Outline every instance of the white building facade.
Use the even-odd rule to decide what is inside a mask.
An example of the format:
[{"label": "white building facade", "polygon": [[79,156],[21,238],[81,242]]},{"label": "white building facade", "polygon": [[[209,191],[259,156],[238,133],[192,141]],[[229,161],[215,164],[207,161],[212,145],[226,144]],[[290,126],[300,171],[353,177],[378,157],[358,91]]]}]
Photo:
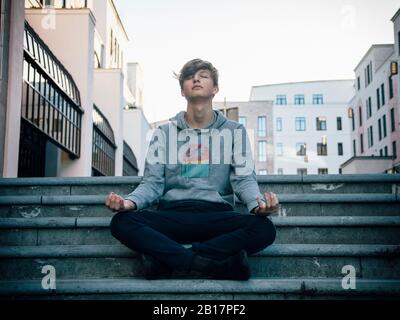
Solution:
[{"label": "white building facade", "polygon": [[316,81],[253,86],[251,90],[250,101],[271,101],[273,105],[272,120],[273,127],[272,138],[273,144],[267,151],[273,159],[273,170],[268,174],[339,174],[340,164],[350,157],[350,129],[348,119],[348,102],[354,94],[354,80],[330,80],[328,81]]},{"label": "white building facade", "polygon": [[398,65],[400,61],[400,9],[392,19],[394,26],[395,44],[372,45],[356,67],[354,71],[356,92],[350,103],[350,117],[352,158],[343,164],[343,173],[400,173],[400,135],[399,118],[400,104],[399,100],[400,92]]},{"label": "white building facade", "polygon": [[[136,106],[135,95],[130,91],[134,88],[128,86],[129,71],[124,56],[124,50],[129,39],[112,0],[64,1],[41,1],[27,0],[23,9],[23,1],[17,0],[22,6],[22,22],[19,21],[21,32],[14,52],[24,57],[24,64],[20,66],[21,72],[14,73],[17,83],[23,84],[21,88],[11,82],[15,98],[7,106],[9,119],[6,125],[3,172],[4,177],[50,176],[137,175],[143,170],[143,160],[137,161],[135,154],[144,158],[141,152],[146,143],[144,132],[150,127],[141,109],[130,112],[130,117],[124,117],[130,106]],[[36,141],[40,147],[33,150],[25,150]],[[123,128],[138,128],[134,134]],[[24,138],[32,136],[31,142]]]}]

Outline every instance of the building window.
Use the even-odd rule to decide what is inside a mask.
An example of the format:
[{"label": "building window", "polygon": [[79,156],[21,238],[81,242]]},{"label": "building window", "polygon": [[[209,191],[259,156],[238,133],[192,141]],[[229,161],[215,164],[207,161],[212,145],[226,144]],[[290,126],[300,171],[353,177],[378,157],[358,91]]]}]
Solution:
[{"label": "building window", "polygon": [[377,107],[378,111],[380,108],[380,90],[378,87],[376,90]]},{"label": "building window", "polygon": [[357,89],[360,90],[361,86],[360,82],[360,78],[358,75],[357,80]]},{"label": "building window", "polygon": [[384,83],[382,83],[381,86],[381,98],[382,106],[386,105],[385,104],[385,96]]},{"label": "building window", "polygon": [[400,30],[398,33],[398,53],[400,57]]},{"label": "building window", "polygon": [[328,168],[318,168],[318,173],[319,175],[328,174]]},{"label": "building window", "polygon": [[267,142],[265,141],[259,141],[258,144],[258,161],[262,162],[266,162],[267,160],[266,150],[267,148]]},{"label": "building window", "polygon": [[276,130],[278,131],[282,131],[282,118],[277,118],[276,121]]},{"label": "building window", "polygon": [[323,104],[323,95],[321,94],[313,94],[313,99],[312,97],[313,104],[318,105]]},{"label": "building window", "polygon": [[384,148],[384,155],[387,156],[388,156],[388,148],[386,145]]},{"label": "building window", "polygon": [[340,131],[342,130],[342,119],[341,117],[337,117],[337,130]]},{"label": "building window", "polygon": [[305,168],[298,168],[297,170],[297,174],[300,175],[307,175],[307,169]]},{"label": "building window", "polygon": [[391,131],[394,132],[395,130],[395,117],[394,108],[392,108],[391,111]]},{"label": "building window", "polygon": [[383,154],[383,149],[380,149],[379,152],[379,154],[382,158]]},{"label": "building window", "polygon": [[400,57],[400,30],[398,33],[398,53]]},{"label": "building window", "polygon": [[327,130],[326,117],[317,117],[316,120],[316,130],[321,131],[325,131]]},{"label": "building window", "polygon": [[113,59],[114,57],[114,62],[116,61],[117,49],[117,39],[118,38],[114,37],[114,54]]},{"label": "building window", "polygon": [[238,120],[239,120],[239,123],[243,125],[245,128],[246,126],[246,120],[247,120],[245,116],[240,116]]},{"label": "building window", "polygon": [[296,143],[296,155],[299,156],[306,156],[306,143]]},{"label": "building window", "polygon": [[361,128],[362,124],[362,109],[360,105],[359,110],[359,125]]},{"label": "building window", "polygon": [[259,175],[267,175],[268,174],[267,170],[263,169],[260,169],[259,171]]},{"label": "building window", "polygon": [[277,156],[283,156],[283,144],[281,143],[277,143]]},{"label": "building window", "polygon": [[369,148],[373,146],[373,126],[370,126],[368,129],[368,146]]},{"label": "building window", "polygon": [[393,83],[392,76],[390,76],[389,79],[389,99],[392,99],[394,96],[394,92]]},{"label": "building window", "polygon": [[287,103],[286,95],[277,95],[276,98],[276,105],[286,105]]},{"label": "building window", "polygon": [[266,135],[266,117],[264,116],[259,116],[258,119],[258,136],[261,137],[265,137]]},{"label": "building window", "polygon": [[382,139],[382,128],[381,119],[378,119],[378,136],[380,142]]},{"label": "building window", "polygon": [[294,100],[294,104],[297,105],[303,105],[305,104],[305,100],[304,95],[300,94],[296,94],[298,95],[295,95]]},{"label": "building window", "polygon": [[296,131],[305,131],[306,129],[306,121],[305,117],[296,117],[295,122],[295,127]]},{"label": "building window", "polygon": [[356,141],[354,138],[353,143],[353,155],[355,158],[356,154]]},{"label": "building window", "polygon": [[373,80],[373,73],[372,62],[371,60],[369,66],[371,67],[369,68],[370,74],[370,82],[374,81]]},{"label": "building window", "polygon": [[396,159],[397,157],[397,150],[396,141],[393,141],[392,144],[393,158]]},{"label": "building window", "polygon": [[110,35],[110,54],[112,57],[113,53],[113,48],[114,50],[113,45],[114,41],[113,36],[113,31],[111,28]]},{"label": "building window", "polygon": [[383,137],[385,138],[387,135],[387,130],[386,119],[386,115],[383,115],[382,121],[383,125]]},{"label": "building window", "polygon": [[372,101],[370,96],[366,101],[367,120],[368,119],[372,116]]},{"label": "building window", "polygon": [[355,129],[355,115],[353,111],[353,109],[351,109],[351,115],[352,127],[352,131],[356,130]]},{"label": "building window", "polygon": [[364,152],[364,147],[363,138],[363,134],[360,134],[360,151],[362,155]]},{"label": "building window", "polygon": [[278,171],[277,172],[279,175],[283,175],[283,168],[278,168]]},{"label": "building window", "polygon": [[343,156],[343,143],[338,143],[338,154],[339,156]]},{"label": "building window", "polygon": [[373,79],[372,74],[372,61],[371,61],[364,70],[365,76],[365,87],[366,87],[371,83]]},{"label": "building window", "polygon": [[317,155],[322,156],[327,156],[327,144],[325,143],[317,143]]}]

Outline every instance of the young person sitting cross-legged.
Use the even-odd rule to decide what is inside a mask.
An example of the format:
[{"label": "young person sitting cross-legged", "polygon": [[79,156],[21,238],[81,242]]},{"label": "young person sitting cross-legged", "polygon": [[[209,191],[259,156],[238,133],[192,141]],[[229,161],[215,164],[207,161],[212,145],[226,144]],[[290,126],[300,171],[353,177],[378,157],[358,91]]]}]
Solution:
[{"label": "young person sitting cross-legged", "polygon": [[[111,234],[123,244],[142,255],[146,279],[156,279],[173,277],[174,272],[189,276],[203,276],[207,278],[246,280],[250,277],[249,265],[247,255],[260,251],[273,243],[276,235],[276,230],[268,216],[278,210],[278,200],[276,194],[266,192],[261,195],[256,178],[249,140],[244,126],[235,121],[229,120],[220,112],[212,109],[212,101],[218,90],[218,72],[211,63],[195,58],[184,65],[179,75],[179,81],[182,95],[187,101],[187,109],[178,113],[166,124],[160,126],[153,134],[147,154],[143,179],[133,192],[124,197],[111,192],[106,199],[106,206],[116,212],[111,222]],[[234,210],[233,191],[246,207],[249,213],[240,213]],[[157,209],[148,208],[158,202]],[[182,246],[190,243],[191,247]]]}]

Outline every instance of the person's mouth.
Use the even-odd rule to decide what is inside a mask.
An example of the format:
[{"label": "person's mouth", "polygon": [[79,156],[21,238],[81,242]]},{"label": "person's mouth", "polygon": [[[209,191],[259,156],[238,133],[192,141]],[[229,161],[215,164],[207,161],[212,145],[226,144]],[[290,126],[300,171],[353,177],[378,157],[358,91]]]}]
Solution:
[{"label": "person's mouth", "polygon": [[200,86],[194,86],[192,89],[195,90],[193,89],[203,88]]}]

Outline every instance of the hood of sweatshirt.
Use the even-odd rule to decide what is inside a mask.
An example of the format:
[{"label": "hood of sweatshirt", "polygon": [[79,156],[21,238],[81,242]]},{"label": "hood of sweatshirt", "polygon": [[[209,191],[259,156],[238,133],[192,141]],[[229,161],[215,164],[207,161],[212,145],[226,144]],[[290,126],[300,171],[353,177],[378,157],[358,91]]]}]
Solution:
[{"label": "hood of sweatshirt", "polygon": [[[207,127],[203,129],[217,129],[222,127],[226,123],[228,119],[223,115],[223,113],[217,110],[213,110],[214,118],[213,122]],[[191,129],[191,128],[187,123],[185,119],[185,117],[186,111],[181,111],[178,113],[173,117],[169,118],[170,122],[176,123],[177,128],[180,130],[187,129]],[[199,129],[192,129],[195,130],[201,130]]]}]

